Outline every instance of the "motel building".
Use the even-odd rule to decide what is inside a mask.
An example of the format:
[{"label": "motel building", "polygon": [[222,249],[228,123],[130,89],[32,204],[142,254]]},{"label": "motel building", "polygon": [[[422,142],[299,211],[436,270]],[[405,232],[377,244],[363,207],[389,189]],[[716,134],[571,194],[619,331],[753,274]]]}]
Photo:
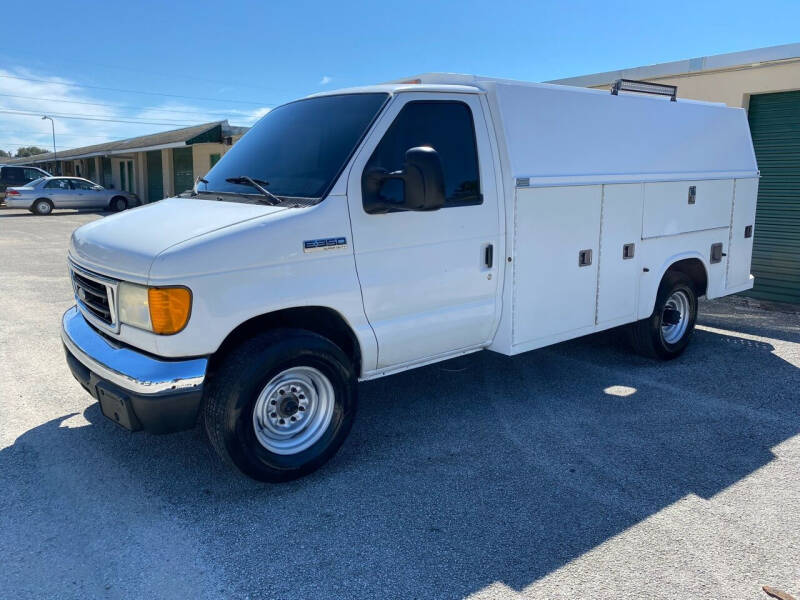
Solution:
[{"label": "motel building", "polygon": [[800,43],[705,57],[573,77],[548,82],[609,90],[614,81],[621,78],[647,81],[678,86],[678,98],[717,102],[746,109],[761,177],[760,178],[754,234],[752,273],[756,277],[755,288],[747,294],[765,300],[800,303]]},{"label": "motel building", "polygon": [[227,121],[219,121],[164,132],[57,152],[56,161],[52,152],[25,158],[4,160],[4,164],[21,164],[37,166],[53,174],[79,176],[100,184],[107,188],[125,190],[135,193],[145,203],[157,201],[192,188],[196,178],[205,175],[210,169],[249,128],[229,125]]}]

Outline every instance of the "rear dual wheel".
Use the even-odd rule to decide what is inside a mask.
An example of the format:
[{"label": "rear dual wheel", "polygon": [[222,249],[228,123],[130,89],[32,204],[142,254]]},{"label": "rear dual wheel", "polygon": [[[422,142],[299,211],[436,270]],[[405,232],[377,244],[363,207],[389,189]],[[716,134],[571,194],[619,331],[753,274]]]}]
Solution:
[{"label": "rear dual wheel", "polygon": [[669,271],[663,278],[659,288],[653,313],[649,318],[634,323],[629,327],[634,348],[641,354],[648,357],[664,360],[673,359],[681,355],[688,345],[695,326],[697,314],[697,295],[692,281],[686,274],[676,271]]},{"label": "rear dual wheel", "polygon": [[296,479],[320,467],[336,453],[351,429],[356,409],[356,377],[351,361],[332,341],[309,331],[284,329],[267,332],[245,342],[228,354],[212,376],[206,391],[204,410],[205,429],[212,445],[220,456],[248,476],[258,480],[273,482]]}]

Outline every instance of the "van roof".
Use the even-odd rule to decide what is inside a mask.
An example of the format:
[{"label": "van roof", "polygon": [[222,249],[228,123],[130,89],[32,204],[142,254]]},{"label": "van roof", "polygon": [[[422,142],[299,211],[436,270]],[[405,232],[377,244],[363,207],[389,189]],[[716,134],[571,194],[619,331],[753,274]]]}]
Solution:
[{"label": "van roof", "polygon": [[428,84],[414,83],[407,81],[399,81],[380,84],[339,89],[320,92],[306,96],[310,98],[314,97],[345,94],[370,93],[384,93],[421,92],[419,91],[432,92],[468,93],[475,94],[484,92],[476,86],[453,84]]},{"label": "van roof", "polygon": [[[436,72],[430,72],[411,76],[375,85],[363,86],[327,91],[314,94],[308,97],[354,93],[370,93],[381,92],[385,93],[418,92],[484,93],[490,88],[498,84],[531,88],[550,89],[560,89],[577,94],[608,95],[610,91],[549,83],[529,82],[524,81],[467,74]],[[678,98],[678,102],[719,106],[724,106],[724,103],[708,102]],[[664,99],[649,97],[659,101]]]}]

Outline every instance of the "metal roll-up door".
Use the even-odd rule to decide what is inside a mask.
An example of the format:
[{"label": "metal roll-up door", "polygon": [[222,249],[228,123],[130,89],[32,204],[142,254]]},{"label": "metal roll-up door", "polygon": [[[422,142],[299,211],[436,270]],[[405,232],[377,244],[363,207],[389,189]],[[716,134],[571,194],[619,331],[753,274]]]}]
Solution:
[{"label": "metal roll-up door", "polygon": [[761,176],[758,195],[754,237],[752,272],[756,279],[755,286],[749,295],[769,300],[800,303],[800,91],[752,95],[749,106],[749,120],[756,155]]}]

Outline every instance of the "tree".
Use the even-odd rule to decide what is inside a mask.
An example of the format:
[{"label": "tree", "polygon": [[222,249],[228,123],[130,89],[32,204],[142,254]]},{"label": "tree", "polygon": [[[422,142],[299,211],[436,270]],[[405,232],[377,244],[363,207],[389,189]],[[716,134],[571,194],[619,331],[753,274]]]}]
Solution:
[{"label": "tree", "polygon": [[11,158],[12,156],[12,154],[4,150],[0,149],[0,158]]},{"label": "tree", "polygon": [[17,158],[28,157],[36,155],[48,153],[49,151],[36,146],[30,146],[26,147],[19,147],[16,153],[15,157]]}]

